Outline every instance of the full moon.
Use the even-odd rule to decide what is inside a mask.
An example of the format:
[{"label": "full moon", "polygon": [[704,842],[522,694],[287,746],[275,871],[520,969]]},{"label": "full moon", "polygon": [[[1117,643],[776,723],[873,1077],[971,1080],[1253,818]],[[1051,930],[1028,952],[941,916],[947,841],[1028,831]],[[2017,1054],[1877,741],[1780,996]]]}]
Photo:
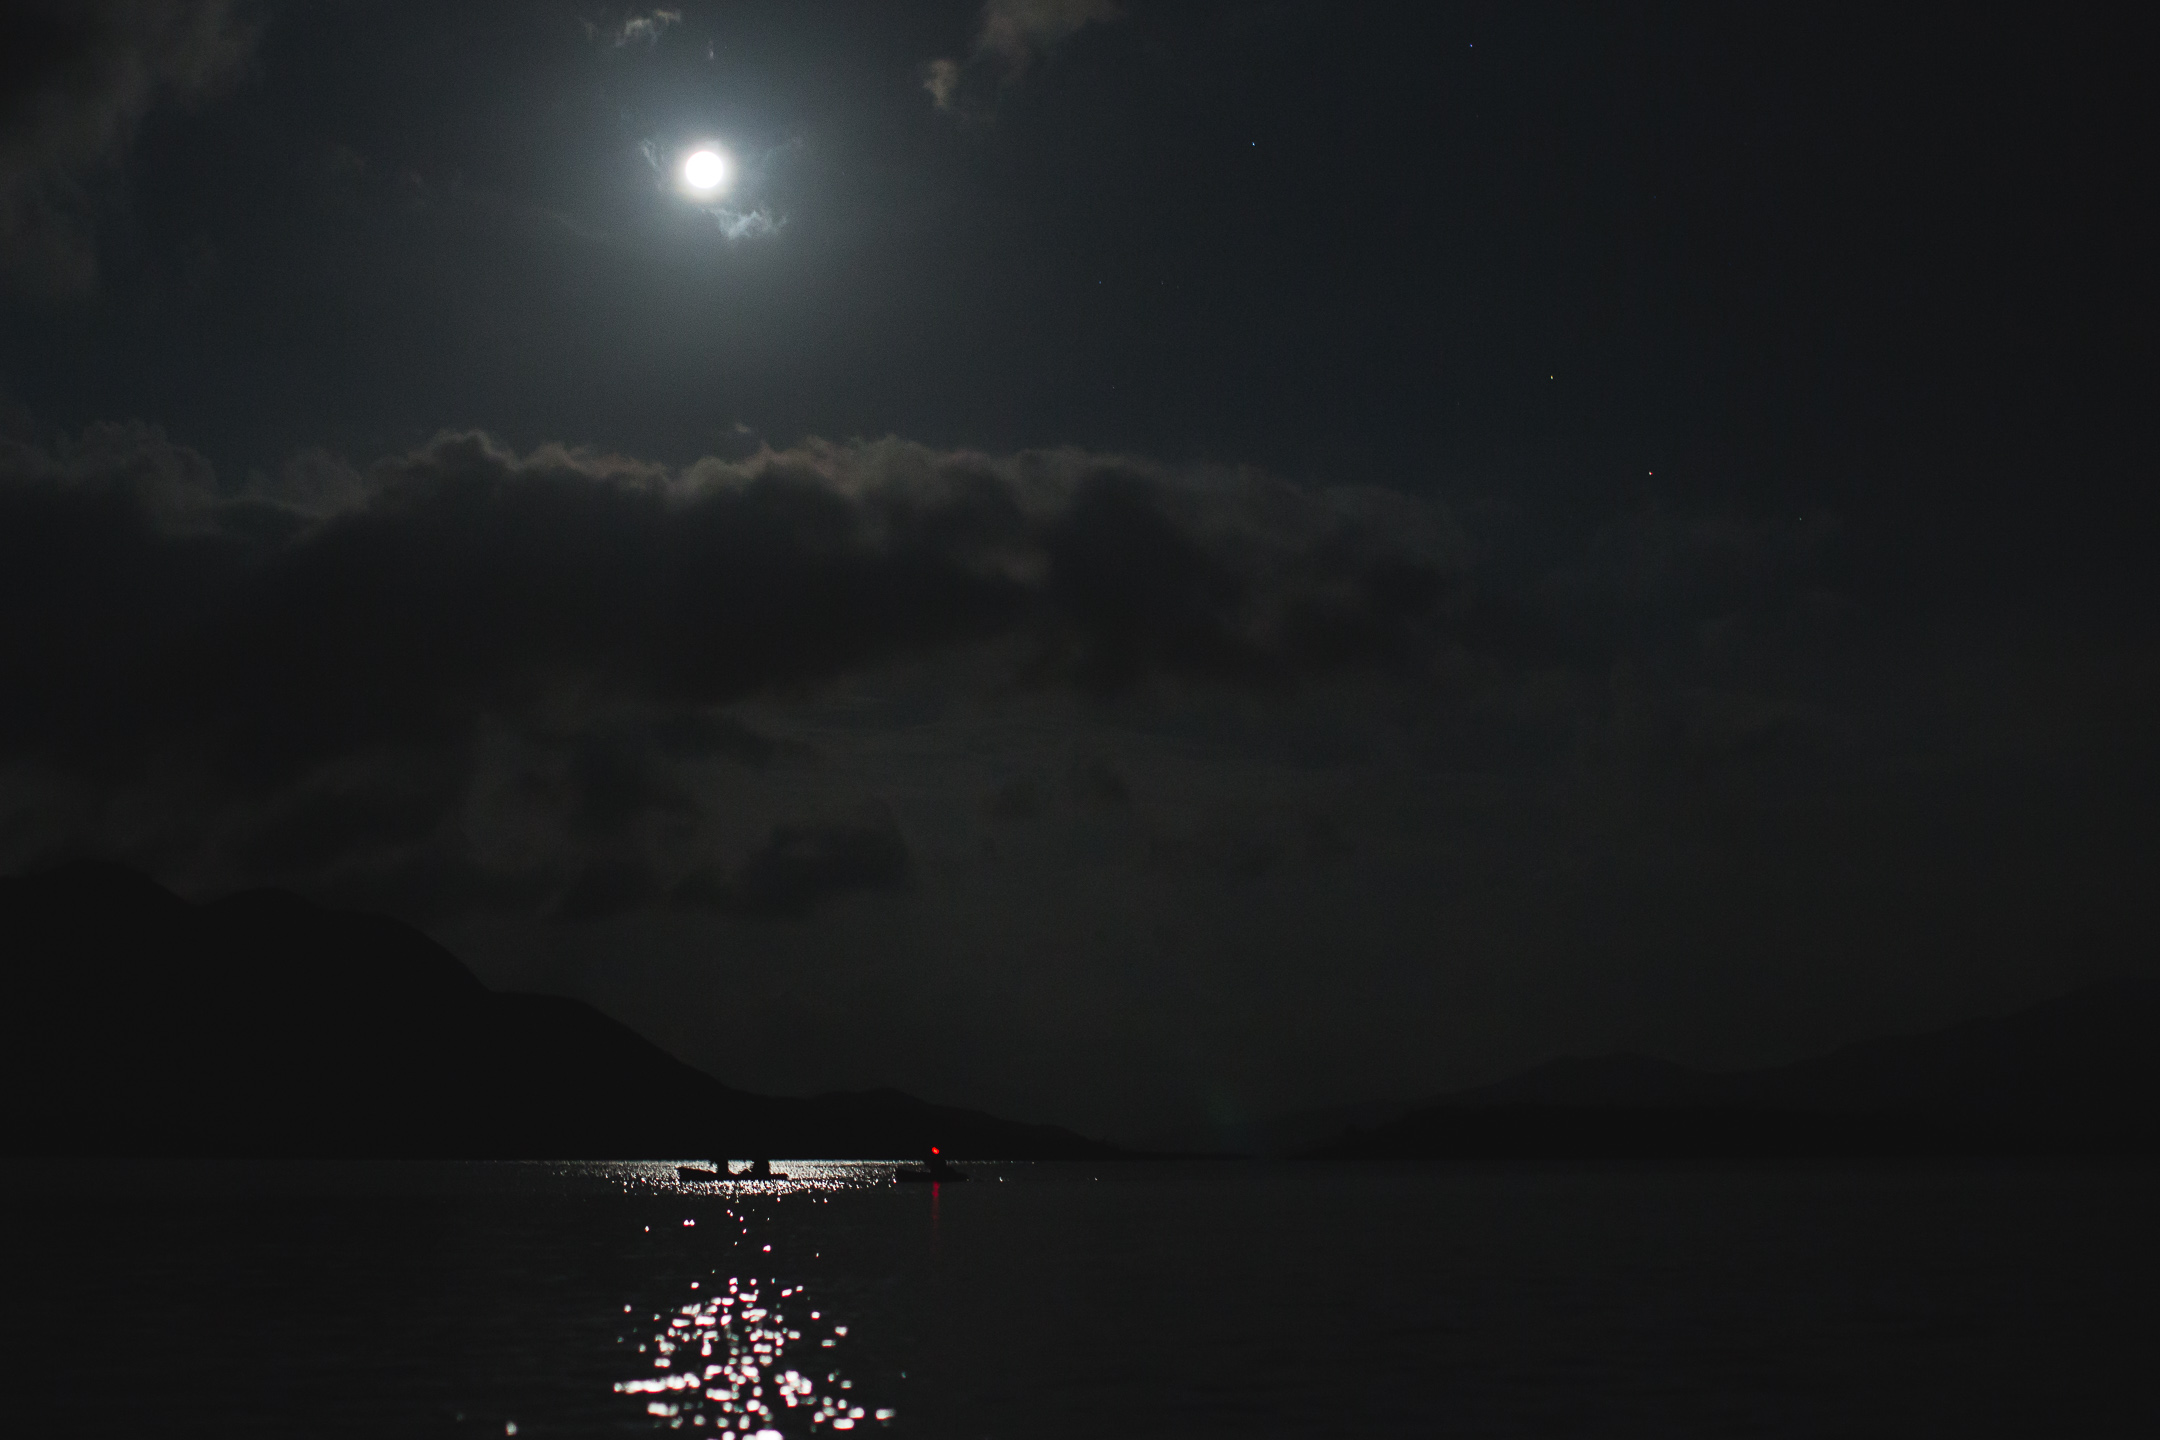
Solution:
[{"label": "full moon", "polygon": [[707,149],[694,152],[685,161],[683,167],[684,179],[692,188],[703,191],[716,191],[725,184],[728,176],[728,164],[726,158],[714,150]]}]

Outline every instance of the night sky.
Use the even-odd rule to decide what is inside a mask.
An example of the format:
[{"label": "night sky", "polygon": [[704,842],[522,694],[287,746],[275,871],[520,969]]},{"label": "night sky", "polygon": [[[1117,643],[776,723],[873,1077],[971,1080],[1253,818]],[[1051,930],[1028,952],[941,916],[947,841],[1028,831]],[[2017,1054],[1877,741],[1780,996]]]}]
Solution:
[{"label": "night sky", "polygon": [[[19,0],[0,10],[0,871],[115,857],[192,896],[267,884],[421,923],[494,984],[584,997],[731,1084],[785,1094],[880,1085],[1133,1140],[1186,1125],[1434,1093],[1561,1054],[1627,1049],[1735,1066],[1988,1012],[2154,964],[2156,624],[2150,88],[2137,38],[2093,16],[2015,7],[1221,3],[1171,0],[602,4]],[[680,167],[702,145],[733,160],[732,184],[700,195]]]}]

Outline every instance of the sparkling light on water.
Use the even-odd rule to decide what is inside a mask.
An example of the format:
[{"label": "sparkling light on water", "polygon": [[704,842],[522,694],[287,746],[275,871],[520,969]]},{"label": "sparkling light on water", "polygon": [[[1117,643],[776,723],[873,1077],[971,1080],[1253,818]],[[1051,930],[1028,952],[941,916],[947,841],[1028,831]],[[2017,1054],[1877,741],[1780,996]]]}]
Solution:
[{"label": "sparkling light on water", "polygon": [[[780,1287],[776,1281],[730,1277],[726,1295],[691,1299],[671,1314],[655,1317],[658,1327],[639,1351],[650,1354],[656,1374],[615,1382],[616,1393],[646,1397],[645,1412],[670,1428],[705,1427],[726,1440],[782,1440],[787,1434],[853,1430],[866,1421],[889,1422],[897,1412],[885,1407],[872,1411],[852,1401],[853,1384],[836,1369],[806,1373],[807,1359],[790,1362],[790,1352],[813,1334],[790,1326],[785,1306],[807,1309],[804,1286]],[[831,1326],[834,1337],[845,1335],[846,1326]],[[833,1337],[818,1337],[821,1347],[830,1347]]]},{"label": "sparkling light on water", "polygon": [[[849,1432],[893,1421],[896,1410],[856,1403],[853,1386],[827,1353],[849,1332],[823,1305],[813,1309],[805,1285],[771,1278],[733,1276],[710,1286],[689,1282],[690,1297],[672,1311],[651,1314],[649,1333],[637,1337],[636,1353],[650,1357],[650,1373],[615,1382],[614,1391],[639,1402],[657,1428],[690,1429],[726,1440],[778,1440],[833,1431]],[[668,1166],[625,1167],[624,1187],[682,1191],[686,1193],[772,1195],[835,1190],[889,1182],[890,1168],[828,1162],[790,1162],[787,1178],[681,1183]]]}]

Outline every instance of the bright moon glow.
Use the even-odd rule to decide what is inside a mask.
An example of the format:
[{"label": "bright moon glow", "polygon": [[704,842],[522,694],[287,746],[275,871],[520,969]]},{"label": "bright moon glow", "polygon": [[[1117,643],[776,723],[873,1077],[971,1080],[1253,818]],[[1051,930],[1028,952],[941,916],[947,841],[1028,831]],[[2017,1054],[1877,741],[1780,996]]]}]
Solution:
[{"label": "bright moon glow", "polygon": [[725,158],[714,150],[700,150],[690,155],[683,164],[684,180],[693,188],[703,191],[713,191],[722,187],[727,180],[728,166]]}]

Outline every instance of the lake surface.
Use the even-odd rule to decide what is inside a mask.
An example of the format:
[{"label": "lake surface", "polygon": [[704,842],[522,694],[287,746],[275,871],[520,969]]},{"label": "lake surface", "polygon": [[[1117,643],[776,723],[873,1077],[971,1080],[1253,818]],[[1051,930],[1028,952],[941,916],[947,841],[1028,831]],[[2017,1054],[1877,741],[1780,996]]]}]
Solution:
[{"label": "lake surface", "polygon": [[2133,1436],[2159,1435],[2160,1171],[2150,1168],[1385,1168],[1191,1164],[970,1166],[970,1184],[892,1186],[889,1166],[787,1162],[788,1181],[683,1186],[667,1164],[0,1164],[0,1199],[10,1230],[4,1300],[13,1408],[57,1417],[35,1434],[177,1436],[818,1436]]}]

